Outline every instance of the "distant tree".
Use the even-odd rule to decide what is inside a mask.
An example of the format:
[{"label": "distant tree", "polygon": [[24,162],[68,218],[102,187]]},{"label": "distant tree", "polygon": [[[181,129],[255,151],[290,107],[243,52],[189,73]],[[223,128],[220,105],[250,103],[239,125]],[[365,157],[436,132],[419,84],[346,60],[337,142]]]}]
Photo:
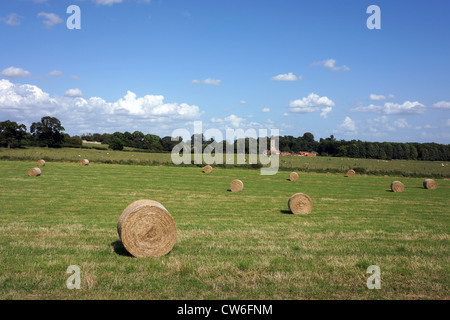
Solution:
[{"label": "distant tree", "polygon": [[64,134],[64,140],[62,146],[65,147],[81,147],[82,145],[82,138],[78,136],[74,136],[72,137],[68,134]]},{"label": "distant tree", "polygon": [[119,137],[113,135],[109,140],[109,148],[113,150],[123,150],[124,146],[123,142],[122,141]]},{"label": "distant tree", "polygon": [[0,145],[5,146],[9,148],[13,148],[22,146],[24,144],[26,136],[26,126],[22,124],[18,124],[14,122],[8,120],[6,121],[0,122]]},{"label": "distant tree", "polygon": [[63,141],[64,137],[62,131],[66,130],[62,126],[60,122],[57,118],[47,116],[40,119],[42,120],[39,122],[32,123],[30,130],[33,136],[37,138],[40,144],[44,145],[48,147],[56,147],[60,146]]}]

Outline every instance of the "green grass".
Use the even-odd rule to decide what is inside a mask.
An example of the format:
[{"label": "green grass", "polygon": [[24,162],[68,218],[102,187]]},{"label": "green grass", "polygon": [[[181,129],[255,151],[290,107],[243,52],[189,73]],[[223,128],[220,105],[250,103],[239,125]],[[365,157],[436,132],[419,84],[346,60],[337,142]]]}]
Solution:
[{"label": "green grass", "polygon": [[[424,190],[421,178],[401,178],[406,188],[402,194],[388,191],[393,177],[359,175],[354,178],[346,178],[342,174],[300,173],[298,182],[287,181],[288,173],[283,171],[273,176],[260,176],[259,170],[227,169],[218,168],[208,175],[196,167],[154,166],[95,164],[83,167],[75,163],[47,162],[40,177],[27,177],[28,169],[35,166],[35,161],[0,161],[0,299],[357,299],[449,299],[449,251],[450,229],[449,208],[450,180],[437,179],[438,190]],[[134,258],[127,255],[118,237],[116,229],[117,220],[123,209],[134,200],[146,198],[161,202],[175,218],[178,231],[176,244],[169,255],[156,258]],[[304,192],[312,198],[314,205],[313,212],[307,216],[295,216],[288,213],[287,200],[295,192]],[[68,290],[65,285],[68,265],[78,265],[81,269],[81,290]],[[382,290],[368,290],[366,268],[377,264],[381,268]],[[235,194],[227,191],[233,178],[244,182],[244,192]]]},{"label": "green grass", "polygon": [[[358,174],[381,175],[428,178],[450,178],[450,162],[432,161],[383,160],[328,157],[301,157],[279,156],[279,166],[281,171],[297,170],[303,172],[336,173],[345,173],[350,169],[354,169]],[[86,157],[92,163],[147,165],[172,165],[171,153],[150,153],[126,147],[124,151],[114,151],[106,149],[105,145],[95,146],[105,150],[94,149],[90,143],[90,147],[82,148],[62,148],[58,149],[44,148],[8,149],[0,147],[0,160],[19,160],[36,161],[41,158],[47,161],[72,162],[77,162]],[[251,165],[226,164],[228,160],[224,157],[224,164],[218,166],[226,168],[252,168]],[[245,160],[248,164],[248,155]]]}]

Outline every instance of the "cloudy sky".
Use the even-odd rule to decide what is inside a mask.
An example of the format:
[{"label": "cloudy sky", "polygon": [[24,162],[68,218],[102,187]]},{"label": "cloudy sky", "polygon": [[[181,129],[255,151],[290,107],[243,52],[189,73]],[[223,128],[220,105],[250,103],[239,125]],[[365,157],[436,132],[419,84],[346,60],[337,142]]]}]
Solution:
[{"label": "cloudy sky", "polygon": [[[450,143],[450,0],[387,1],[335,0],[323,1],[283,0],[279,1],[249,0],[1,0],[0,5],[0,121],[10,120],[29,125],[46,115],[58,117],[69,134],[95,133],[138,130],[163,136],[170,135],[174,129],[185,128],[193,132],[193,121],[202,120],[204,128],[279,129],[280,134],[298,136],[310,131],[317,139],[333,135],[338,139],[359,139],[369,141],[427,142]],[[367,29],[367,6],[377,4],[381,10],[381,29]],[[81,11],[81,30],[69,30],[66,22],[72,14],[66,12],[69,5],[77,5]]]}]

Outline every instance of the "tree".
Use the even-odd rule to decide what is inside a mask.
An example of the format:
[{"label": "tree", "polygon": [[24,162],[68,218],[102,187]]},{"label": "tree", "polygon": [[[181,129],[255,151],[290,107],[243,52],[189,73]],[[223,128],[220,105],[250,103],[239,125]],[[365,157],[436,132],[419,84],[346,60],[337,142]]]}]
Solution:
[{"label": "tree", "polygon": [[110,139],[109,144],[109,148],[113,150],[123,150],[124,146],[123,142],[122,141],[119,137],[115,136],[112,136]]},{"label": "tree", "polygon": [[0,123],[0,145],[5,146],[9,148],[13,147],[20,147],[24,143],[26,135],[26,126],[23,124],[18,124],[14,122],[8,120]]},{"label": "tree", "polygon": [[60,122],[57,118],[47,116],[40,119],[42,120],[39,122],[32,123],[31,128],[30,126],[30,131],[33,135],[33,137],[37,137],[38,141],[43,145],[47,147],[59,147],[63,141],[64,137],[62,131],[66,130],[62,126]]}]

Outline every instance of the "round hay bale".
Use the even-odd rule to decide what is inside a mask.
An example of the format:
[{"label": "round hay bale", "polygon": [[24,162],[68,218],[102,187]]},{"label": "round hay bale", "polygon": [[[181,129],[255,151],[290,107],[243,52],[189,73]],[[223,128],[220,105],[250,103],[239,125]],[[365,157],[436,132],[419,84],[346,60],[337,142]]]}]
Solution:
[{"label": "round hay bale", "polygon": [[312,210],[313,204],[311,199],[308,195],[301,193],[297,193],[290,197],[288,202],[288,206],[290,210],[293,214],[304,214],[302,215],[309,214]]},{"label": "round hay bale", "polygon": [[404,190],[404,186],[402,182],[398,181],[395,181],[391,183],[391,190],[394,192],[403,192]]},{"label": "round hay bale", "polygon": [[230,185],[230,188],[232,192],[242,192],[243,188],[243,182],[240,180],[233,180]]},{"label": "round hay bale", "polygon": [[346,176],[349,177],[354,177],[356,173],[353,169],[349,169],[351,170],[348,170]]},{"label": "round hay bale", "polygon": [[213,167],[209,165],[207,165],[203,168],[203,172],[206,173],[211,173],[213,169]]},{"label": "round hay bale", "polygon": [[45,166],[45,160],[42,159],[38,161],[37,164],[40,168],[40,166]]},{"label": "round hay bale", "polygon": [[89,160],[87,159],[82,159],[80,162],[80,163],[82,166],[86,166],[89,165]]},{"label": "round hay bale", "polygon": [[298,180],[298,176],[297,172],[291,172],[290,175],[289,180],[292,181],[296,181]]},{"label": "round hay bale", "polygon": [[151,200],[137,200],[126,207],[119,218],[117,226],[117,230],[120,238],[126,250],[132,255],[136,257],[156,257],[168,254],[172,249],[176,241],[176,236],[177,230],[175,222],[173,218],[164,206],[158,202]]},{"label": "round hay bale", "polygon": [[432,179],[425,179],[423,182],[423,187],[426,189],[436,189],[437,187],[437,183]]},{"label": "round hay bale", "polygon": [[36,168],[38,167],[29,169],[28,174],[31,177],[39,176],[41,175],[41,171],[40,168]]}]

